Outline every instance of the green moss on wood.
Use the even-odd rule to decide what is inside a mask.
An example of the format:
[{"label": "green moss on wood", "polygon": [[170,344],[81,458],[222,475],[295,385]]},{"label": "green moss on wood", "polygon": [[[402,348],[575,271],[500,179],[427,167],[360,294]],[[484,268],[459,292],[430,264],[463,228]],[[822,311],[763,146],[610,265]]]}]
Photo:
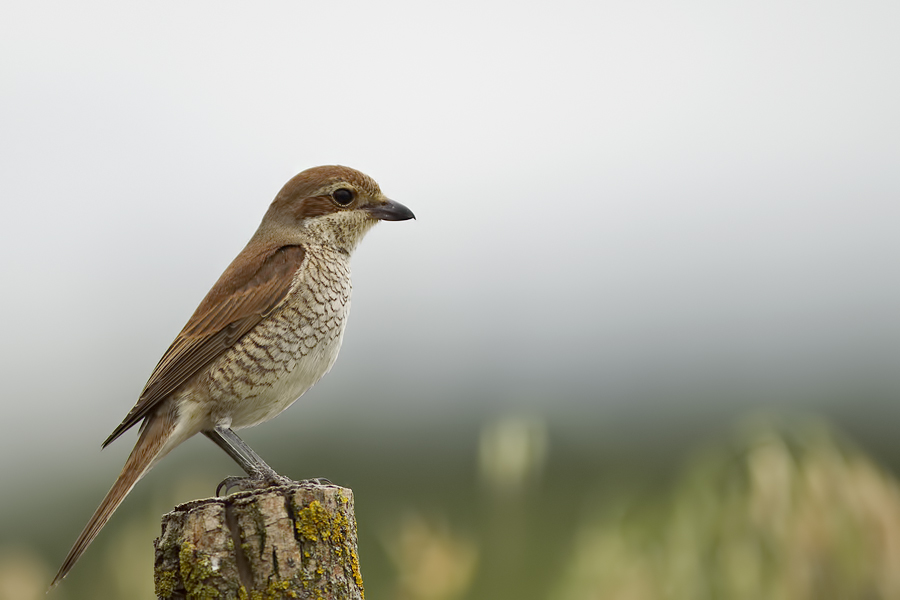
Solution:
[{"label": "green moss on wood", "polygon": [[174,592],[177,580],[175,575],[173,572],[161,569],[159,566],[154,569],[154,583],[155,593],[158,598],[168,598],[172,596]]},{"label": "green moss on wood", "polygon": [[197,600],[208,600],[219,597],[220,593],[217,589],[205,582],[214,574],[209,557],[196,552],[196,547],[187,541],[182,547],[179,556],[180,574],[188,597]]},{"label": "green moss on wood", "polygon": [[265,518],[261,511],[258,501],[254,501],[249,507],[257,531],[259,535],[259,546],[257,554],[261,556],[265,549],[267,538],[267,530]]},{"label": "green moss on wood", "polygon": [[239,600],[278,600],[295,599],[299,598],[298,594],[292,589],[293,585],[291,581],[270,581],[265,591],[257,591],[253,590],[248,592],[244,586],[240,587],[238,593]]}]

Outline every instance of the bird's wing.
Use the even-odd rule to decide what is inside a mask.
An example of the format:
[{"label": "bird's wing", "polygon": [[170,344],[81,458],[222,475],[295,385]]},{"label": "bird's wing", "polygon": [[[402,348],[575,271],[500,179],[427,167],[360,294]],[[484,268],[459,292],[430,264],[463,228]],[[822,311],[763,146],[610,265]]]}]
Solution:
[{"label": "bird's wing", "polygon": [[181,332],[163,356],[150,377],[137,403],[122,422],[103,443],[103,448],[146,416],[156,405],[229,348],[284,301],[293,283],[293,275],[299,269],[306,253],[301,245],[261,248],[255,252],[248,249],[251,259],[233,263],[218,280]]}]

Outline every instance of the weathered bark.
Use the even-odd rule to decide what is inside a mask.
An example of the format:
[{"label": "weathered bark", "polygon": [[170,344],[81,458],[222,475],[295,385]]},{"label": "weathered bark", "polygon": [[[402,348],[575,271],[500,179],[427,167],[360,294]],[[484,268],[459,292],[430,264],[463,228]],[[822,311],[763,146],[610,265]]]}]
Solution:
[{"label": "weathered bark", "polygon": [[180,505],[162,518],[162,534],[155,542],[155,585],[158,598],[167,600],[188,599],[274,599],[279,598],[360,599],[364,597],[357,550],[357,531],[351,490],[331,485],[298,484],[196,501]]}]

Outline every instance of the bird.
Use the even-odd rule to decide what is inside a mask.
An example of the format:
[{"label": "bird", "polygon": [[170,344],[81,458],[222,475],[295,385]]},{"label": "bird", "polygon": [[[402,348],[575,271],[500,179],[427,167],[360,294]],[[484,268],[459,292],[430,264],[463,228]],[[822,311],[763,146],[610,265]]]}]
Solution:
[{"label": "bird", "polygon": [[332,165],[310,168],[291,178],[274,198],[252,238],[215,283],[156,366],[133,408],[102,444],[102,449],[139,423],[139,437],[120,474],[73,545],[52,582],[51,590],[66,576],[137,482],[171,450],[197,433],[206,435],[238,463],[248,476],[227,478],[221,485],[250,489],[290,483],[290,479],[273,471],[234,431],[256,425],[279,415],[330,370],[338,355],[351,305],[350,256],[367,232],[379,221],[402,221],[416,218],[409,208],[386,197],[372,178],[350,167]]}]

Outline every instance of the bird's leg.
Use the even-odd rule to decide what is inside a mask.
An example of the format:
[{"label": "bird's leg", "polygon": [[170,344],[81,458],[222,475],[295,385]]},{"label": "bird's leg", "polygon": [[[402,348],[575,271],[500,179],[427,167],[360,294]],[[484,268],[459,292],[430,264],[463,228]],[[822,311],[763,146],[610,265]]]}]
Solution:
[{"label": "bird's leg", "polygon": [[277,473],[230,428],[217,426],[212,430],[202,432],[222,449],[247,473],[248,477],[229,477],[222,481],[217,488],[216,494],[218,494],[224,486],[226,493],[232,488],[249,489],[258,489],[275,485],[283,485],[293,483],[290,479],[282,476]]},{"label": "bird's leg", "polygon": [[[224,488],[227,494],[229,490],[236,488],[243,490],[259,489],[272,486],[287,485],[295,482],[288,478],[280,475],[272,468],[230,428],[217,426],[212,430],[204,430],[204,434],[228,454],[249,476],[241,477],[236,476],[228,477],[217,486],[216,495]],[[322,478],[307,480],[298,483],[332,484],[329,480]]]},{"label": "bird's leg", "polygon": [[204,431],[204,434],[217,444],[221,448],[249,475],[255,477],[263,477],[267,475],[278,475],[273,469],[230,428],[217,426],[212,430]]}]

